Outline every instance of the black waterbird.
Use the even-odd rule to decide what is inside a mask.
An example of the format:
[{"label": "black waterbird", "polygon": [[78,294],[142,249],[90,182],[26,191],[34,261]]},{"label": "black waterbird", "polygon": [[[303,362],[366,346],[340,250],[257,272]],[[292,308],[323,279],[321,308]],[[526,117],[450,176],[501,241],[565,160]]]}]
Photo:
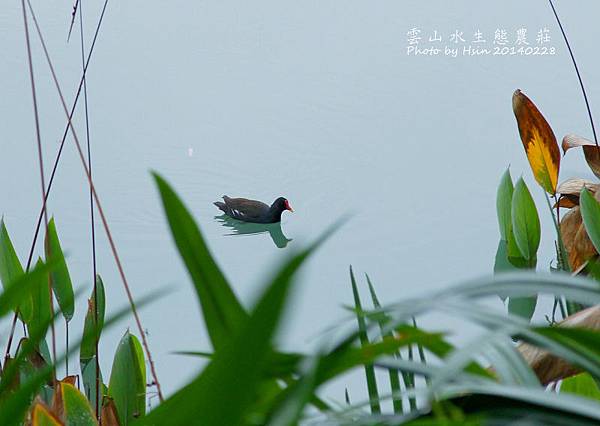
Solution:
[{"label": "black waterbird", "polygon": [[293,211],[287,199],[283,197],[279,197],[273,202],[271,206],[259,201],[242,198],[231,198],[225,195],[223,195],[223,202],[218,201],[213,204],[230,217],[241,221],[255,223],[267,224],[280,222],[283,211],[287,210],[293,212]]}]

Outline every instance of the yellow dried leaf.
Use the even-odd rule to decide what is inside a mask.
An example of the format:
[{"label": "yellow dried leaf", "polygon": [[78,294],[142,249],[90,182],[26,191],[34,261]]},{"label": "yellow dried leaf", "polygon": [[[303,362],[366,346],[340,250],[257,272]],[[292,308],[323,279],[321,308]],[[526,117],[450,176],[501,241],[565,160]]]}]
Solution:
[{"label": "yellow dried leaf", "polygon": [[550,126],[532,101],[518,89],[513,95],[513,110],[518,123],[519,133],[532,171],[537,182],[541,185],[544,190],[553,195],[556,193],[556,189],[560,164],[560,153],[556,138]]}]

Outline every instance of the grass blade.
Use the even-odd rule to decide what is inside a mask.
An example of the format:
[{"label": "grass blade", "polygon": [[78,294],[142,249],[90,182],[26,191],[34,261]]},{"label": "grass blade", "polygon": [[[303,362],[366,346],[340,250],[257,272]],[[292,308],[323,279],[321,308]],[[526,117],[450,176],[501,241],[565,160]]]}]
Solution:
[{"label": "grass blade", "polygon": [[[400,377],[400,373],[398,369],[389,368],[388,372],[392,394],[392,400],[394,412],[400,414],[404,412],[403,401],[402,397],[399,396],[401,392]],[[366,274],[366,278],[371,296],[373,305],[375,309],[379,309],[381,306],[369,276]],[[393,338],[393,333],[389,332],[385,332],[384,328],[385,322],[383,318],[378,320],[382,338],[386,336]],[[399,350],[393,355],[398,358],[402,358]]]},{"label": "grass blade", "polygon": [[[369,339],[367,333],[366,323],[362,309],[361,303],[352,267],[350,267],[350,276],[354,300],[359,331],[359,339],[362,347],[369,345]],[[379,398],[375,373],[374,367],[372,363],[365,363],[364,367],[366,379],[369,398],[371,402],[371,412],[374,414],[381,413],[381,408],[379,402]]]},{"label": "grass blade", "polygon": [[296,271],[313,249],[309,249],[297,255],[284,264],[273,281],[269,284],[249,318],[236,333],[216,351],[213,359],[199,376],[138,422],[147,425],[178,424],[195,424],[201,418],[203,426],[239,425],[244,423],[243,419],[248,415],[255,400],[255,393],[262,380],[262,373],[271,351],[271,340],[279,324],[284,305]]},{"label": "grass blade", "polygon": [[195,221],[181,200],[167,182],[157,174],[153,174],[160,193],[165,211],[175,243],[191,277],[199,300],[206,325],[213,347],[217,349],[227,342],[231,337],[248,319],[248,315],[238,300],[226,279],[211,254]]}]

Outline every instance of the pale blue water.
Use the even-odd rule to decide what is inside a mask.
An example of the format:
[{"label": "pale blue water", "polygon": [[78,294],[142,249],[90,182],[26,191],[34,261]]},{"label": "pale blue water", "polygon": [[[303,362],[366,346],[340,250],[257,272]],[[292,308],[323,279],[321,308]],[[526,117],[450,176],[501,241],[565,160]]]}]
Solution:
[{"label": "pale blue water", "polygon": [[[344,317],[342,305],[352,303],[347,266],[352,263],[359,275],[369,272],[383,302],[423,294],[461,279],[490,272],[498,238],[494,195],[500,175],[510,163],[514,178],[524,174],[538,200],[544,232],[539,266],[546,267],[552,255],[552,227],[526,162],[511,108],[511,94],[518,87],[530,95],[547,117],[559,139],[568,132],[591,136],[575,74],[546,1],[452,1],[327,2],[311,1],[205,2],[110,2],[88,75],[95,181],[136,297],[166,286],[173,291],[141,312],[161,382],[168,394],[191,378],[202,363],[170,354],[175,350],[211,349],[192,288],[169,235],[150,170],[157,170],[175,186],[195,215],[215,255],[245,306],[251,305],[269,270],[292,250],[314,239],[338,217],[350,212],[353,218],[328,241],[303,270],[281,344],[290,350],[309,350],[324,327]],[[26,257],[40,203],[40,190],[20,2],[11,0],[0,11],[0,95],[0,206],[21,259]],[[87,189],[81,165],[69,138],[49,201],[76,285],[90,291],[91,275]],[[479,28],[491,42],[496,28],[527,29],[533,45],[537,30],[548,26],[556,55],[520,57],[407,57],[407,31],[417,26],[427,38],[434,29],[446,36],[460,29],[468,39]],[[280,232],[290,241],[280,249],[269,233],[235,235],[214,217],[219,214],[211,202],[225,194],[271,201],[281,194],[289,199],[296,212],[284,214]],[[65,43],[72,4],[67,1],[34,2],[65,93],[71,103],[80,74],[79,32],[75,29],[70,44]],[[556,2],[583,72],[593,107],[600,97],[596,44],[600,31],[596,23],[600,5],[590,0],[576,3]],[[66,123],[36,37],[32,35],[47,175]],[[98,265],[107,287],[110,311],[127,303],[102,231],[98,228]],[[124,321],[103,336],[101,365],[107,375],[118,339],[133,321]],[[347,385],[354,401],[364,394],[360,373],[328,387],[327,395],[342,400]],[[455,331],[457,340],[472,338],[473,331],[454,320],[433,316],[424,320],[424,326]],[[561,178],[591,175],[575,150],[563,160]],[[83,1],[88,45],[102,2]],[[81,299],[73,323],[73,334],[82,327],[85,301]],[[84,140],[83,109],[75,117],[79,135]],[[8,325],[1,325],[0,336],[4,347]]]}]

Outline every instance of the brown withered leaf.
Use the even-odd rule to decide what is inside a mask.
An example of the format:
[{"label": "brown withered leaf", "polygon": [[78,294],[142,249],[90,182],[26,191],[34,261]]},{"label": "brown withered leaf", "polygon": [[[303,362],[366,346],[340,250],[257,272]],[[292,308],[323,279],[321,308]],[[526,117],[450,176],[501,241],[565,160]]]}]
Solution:
[{"label": "brown withered leaf", "polygon": [[575,195],[579,196],[583,188],[587,188],[589,190],[593,193],[595,193],[600,185],[591,181],[579,178],[570,178],[560,184],[557,189],[557,193],[564,195]]},{"label": "brown withered leaf", "polygon": [[572,134],[568,134],[563,138],[562,145],[563,152],[566,153],[570,148],[581,147],[583,148],[585,158],[588,165],[596,177],[600,178],[600,151],[594,142],[580,136]]},{"label": "brown withered leaf", "polygon": [[[580,369],[553,355],[547,351],[531,345],[522,343],[517,347],[525,360],[531,367],[543,385],[571,376],[578,373]],[[587,328],[593,330],[600,331],[600,304],[578,312],[568,317],[559,323],[559,327],[576,327]]]},{"label": "brown withered leaf", "polygon": [[520,136],[532,171],[536,180],[545,191],[553,195],[556,193],[556,189],[560,165],[560,153],[556,138],[550,126],[541,113],[530,99],[519,90],[515,90],[512,100],[514,114],[517,120]]},{"label": "brown withered leaf", "polygon": [[564,245],[568,253],[571,270],[577,270],[589,259],[598,254],[588,236],[583,223],[579,205],[575,206],[563,217],[560,223],[560,228]]},{"label": "brown withered leaf", "polygon": [[556,191],[560,196],[558,201],[554,204],[553,208],[560,207],[569,209],[579,205],[579,195],[584,187],[591,191],[594,195],[600,186],[600,185],[584,179],[578,178],[570,178],[559,185]]},{"label": "brown withered leaf", "polygon": [[558,202],[557,202],[553,205],[553,209],[557,209],[555,208],[558,207],[569,209],[579,205],[579,196],[571,195],[561,195],[559,198]]},{"label": "brown withered leaf", "polygon": [[65,377],[59,382],[71,384],[72,386],[76,386],[76,384],[78,377],[77,375],[70,375]]},{"label": "brown withered leaf", "polygon": [[120,426],[117,413],[116,407],[113,399],[107,396],[104,396],[101,412],[101,426]]}]

